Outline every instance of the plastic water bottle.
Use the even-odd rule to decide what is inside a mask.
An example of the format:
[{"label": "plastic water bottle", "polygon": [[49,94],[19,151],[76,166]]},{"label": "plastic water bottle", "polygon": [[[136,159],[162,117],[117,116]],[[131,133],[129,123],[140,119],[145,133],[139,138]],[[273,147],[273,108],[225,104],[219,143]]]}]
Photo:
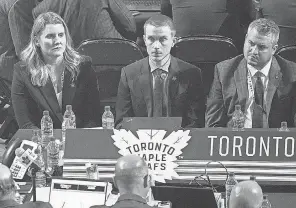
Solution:
[{"label": "plastic water bottle", "polygon": [[238,183],[236,179],[235,178],[235,174],[232,172],[230,172],[228,176],[228,178],[225,184],[226,198],[226,207],[229,208],[229,200],[231,193],[232,190],[237,183]]},{"label": "plastic water bottle", "polygon": [[102,116],[102,127],[105,129],[113,129],[114,127],[114,117],[110,109],[110,106],[105,106],[105,111]]},{"label": "plastic water bottle", "polygon": [[49,115],[49,111],[45,110],[44,112],[43,110],[43,116],[41,120],[41,144],[43,148],[47,147],[47,146],[49,142],[51,137],[53,137],[53,123],[51,117]]},{"label": "plastic water bottle", "polygon": [[62,148],[64,151],[64,147],[66,138],[66,129],[75,129],[76,127],[76,117],[72,109],[72,107],[71,105],[67,105],[66,108],[66,110],[63,117],[62,128]]},{"label": "plastic water bottle", "polygon": [[222,191],[221,196],[218,202],[218,208],[226,208],[225,203],[225,192],[223,192]]},{"label": "plastic water bottle", "polygon": [[245,116],[241,109],[241,106],[239,105],[235,105],[235,110],[232,117],[233,127],[233,131],[242,131],[244,130]]},{"label": "plastic water bottle", "polygon": [[279,131],[283,131],[288,132],[291,131],[289,129],[286,121],[282,121],[281,123],[281,127],[277,130]]},{"label": "plastic water bottle", "polygon": [[60,145],[60,140],[56,140],[56,139],[52,137],[51,136],[50,141],[47,147],[47,172],[51,174],[54,172],[56,166],[58,166],[59,159]]},{"label": "plastic water bottle", "polygon": [[263,197],[263,201],[261,207],[262,208],[271,208],[272,207],[271,204],[268,199],[268,196],[264,194]]},{"label": "plastic water bottle", "polygon": [[33,142],[39,145],[41,145],[41,143],[40,130],[38,129],[33,129],[32,140]]},{"label": "plastic water bottle", "polygon": [[37,154],[37,158],[35,162],[37,165],[38,163],[38,165],[40,169],[36,172],[36,176],[35,180],[36,182],[36,187],[45,187],[46,185],[46,177],[44,172],[45,170],[45,163],[43,155],[42,148],[38,148],[35,152]]}]

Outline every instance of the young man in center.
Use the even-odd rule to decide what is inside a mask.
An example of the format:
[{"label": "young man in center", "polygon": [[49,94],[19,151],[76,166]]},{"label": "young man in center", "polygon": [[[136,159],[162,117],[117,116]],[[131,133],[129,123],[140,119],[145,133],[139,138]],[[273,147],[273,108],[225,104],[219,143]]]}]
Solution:
[{"label": "young man in center", "polygon": [[118,93],[116,107],[116,125],[119,126],[124,117],[182,117],[182,127],[204,127],[205,98],[200,69],[169,54],[176,41],[175,34],[175,29],[172,21],[169,17],[162,15],[155,15],[148,19],[144,26],[144,39],[147,49],[148,57],[140,60],[123,68],[121,72],[121,78],[118,89]]}]

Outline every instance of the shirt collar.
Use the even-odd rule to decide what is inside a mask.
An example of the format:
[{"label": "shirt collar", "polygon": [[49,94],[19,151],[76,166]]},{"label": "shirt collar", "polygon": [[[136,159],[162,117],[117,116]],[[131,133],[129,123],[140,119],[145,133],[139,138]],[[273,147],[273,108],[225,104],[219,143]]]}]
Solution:
[{"label": "shirt collar", "polygon": [[[272,57],[267,63],[260,71],[265,77],[268,77],[269,71],[271,67]],[[248,64],[247,66],[250,72],[252,77],[253,77],[258,70],[252,66]]]},{"label": "shirt collar", "polygon": [[127,193],[129,194],[123,194],[119,196],[118,201],[131,200],[131,199],[137,201],[141,202],[142,203],[146,203],[146,200],[140,196],[135,194]]},{"label": "shirt collar", "polygon": [[162,61],[162,63],[160,67],[156,66],[155,62],[150,59],[150,56],[149,59],[149,64],[151,72],[155,71],[154,70],[159,68],[167,72],[169,72],[169,68],[170,64],[171,56],[169,53]]}]

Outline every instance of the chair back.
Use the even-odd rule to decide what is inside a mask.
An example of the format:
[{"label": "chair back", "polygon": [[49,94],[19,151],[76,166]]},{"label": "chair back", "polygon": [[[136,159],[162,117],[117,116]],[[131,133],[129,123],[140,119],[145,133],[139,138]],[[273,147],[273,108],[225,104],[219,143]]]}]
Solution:
[{"label": "chair back", "polygon": [[4,153],[2,159],[2,164],[7,165],[5,166],[9,167],[11,166],[13,161],[15,157],[15,150],[19,147],[20,147],[21,144],[24,139],[20,138],[15,138],[14,140],[9,143],[8,147]]},{"label": "chair back", "polygon": [[18,129],[19,128],[16,120],[14,114],[14,112],[11,101],[11,91],[9,87],[10,83],[4,79],[0,78],[0,124],[1,122],[0,131],[0,138],[1,138],[7,141],[4,143],[8,143],[9,141]]},{"label": "chair back", "polygon": [[97,75],[98,79],[99,88],[100,96],[102,107],[106,105],[110,105],[113,113],[115,116],[115,106],[118,86],[120,79],[121,70],[123,67],[143,58],[144,57],[140,49],[136,43],[129,40],[121,39],[105,38],[107,39],[87,40],[82,42],[78,49],[81,54],[86,55],[92,58],[92,63]]},{"label": "chair back", "polygon": [[296,45],[288,45],[290,46],[285,46],[278,49],[276,53],[278,55],[287,60],[292,61],[296,63]]},{"label": "chair back", "polygon": [[182,37],[178,38],[177,42],[172,50],[172,54],[176,57],[187,62],[199,67],[202,71],[203,80],[205,91],[208,95],[213,79],[214,73],[214,66],[218,63],[224,60],[229,59],[238,55],[238,51],[233,42],[232,39],[223,36],[211,35],[200,35],[196,36],[192,36]]}]

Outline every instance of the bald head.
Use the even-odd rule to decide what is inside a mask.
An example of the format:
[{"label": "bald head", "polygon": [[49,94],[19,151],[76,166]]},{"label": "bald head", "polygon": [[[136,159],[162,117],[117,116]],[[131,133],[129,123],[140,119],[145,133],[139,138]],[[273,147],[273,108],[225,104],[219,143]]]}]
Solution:
[{"label": "bald head", "polygon": [[14,182],[12,178],[11,173],[8,167],[2,164],[0,164],[0,200],[3,200],[8,199],[12,196],[14,195],[15,187]]},{"label": "bald head", "polygon": [[126,155],[128,156],[124,156],[118,159],[117,162],[115,169],[115,176],[128,177],[142,177],[148,174],[148,167],[144,160],[140,157],[136,155]]},{"label": "bald head", "polygon": [[126,193],[136,193],[139,195],[143,195],[147,194],[147,188],[149,189],[150,187],[148,181],[148,171],[148,167],[145,161],[140,157],[136,155],[128,155],[122,157],[117,160],[117,163],[115,167],[115,175],[114,180],[121,194]]},{"label": "bald head", "polygon": [[256,181],[244,181],[239,183],[232,189],[229,204],[230,208],[260,208],[262,203],[263,197],[262,189],[261,188]]}]

